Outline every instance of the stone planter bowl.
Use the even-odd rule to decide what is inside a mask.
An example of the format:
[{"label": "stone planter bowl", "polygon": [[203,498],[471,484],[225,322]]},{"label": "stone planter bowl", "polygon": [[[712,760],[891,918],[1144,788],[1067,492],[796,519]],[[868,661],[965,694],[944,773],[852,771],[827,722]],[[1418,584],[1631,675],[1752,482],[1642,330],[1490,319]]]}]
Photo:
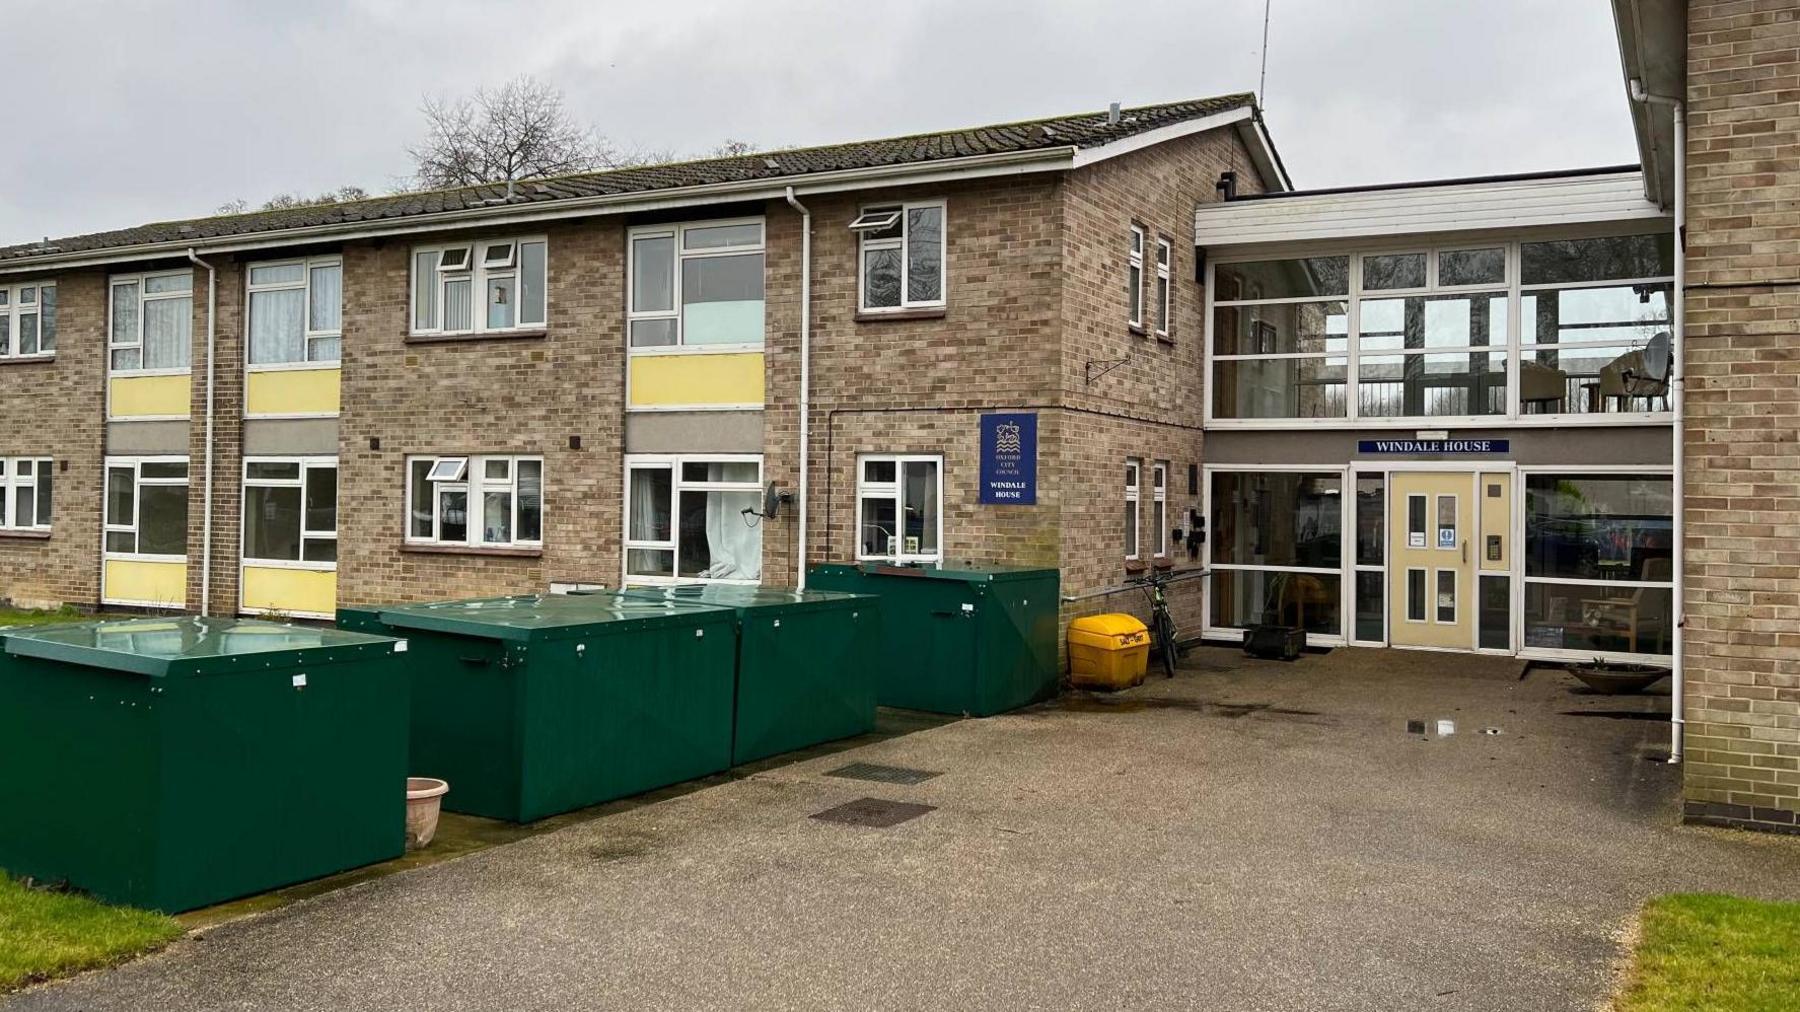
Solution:
[{"label": "stone planter bowl", "polygon": [[439,822],[441,799],[448,791],[448,783],[442,780],[422,777],[408,777],[407,782],[406,834],[407,850],[420,849],[429,845],[434,837]]},{"label": "stone planter bowl", "polygon": [[1668,667],[1659,665],[1623,663],[1607,663],[1603,664],[1570,664],[1566,670],[1596,693],[1612,695],[1640,693],[1671,672]]}]

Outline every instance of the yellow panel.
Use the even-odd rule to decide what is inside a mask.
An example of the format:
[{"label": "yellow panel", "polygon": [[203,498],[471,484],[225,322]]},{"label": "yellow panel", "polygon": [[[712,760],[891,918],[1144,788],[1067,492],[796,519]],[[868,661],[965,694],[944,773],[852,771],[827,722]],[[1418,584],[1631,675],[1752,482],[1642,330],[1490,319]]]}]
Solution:
[{"label": "yellow panel", "polygon": [[336,415],[340,409],[340,369],[332,367],[316,369],[259,371],[247,375],[246,414],[256,416],[287,415]]},{"label": "yellow panel", "polygon": [[764,397],[764,355],[760,352],[742,353],[639,355],[630,358],[630,407],[661,407],[727,405],[762,405]]},{"label": "yellow panel", "polygon": [[186,604],[186,563],[110,559],[105,561],[105,601],[113,603],[125,603],[158,607],[183,608]]},{"label": "yellow panel", "polygon": [[188,417],[190,408],[191,380],[188,374],[161,376],[127,376],[110,378],[110,418],[165,417]]},{"label": "yellow panel", "polygon": [[245,610],[294,614],[335,615],[337,578],[336,572],[246,565],[241,573],[242,605]]}]

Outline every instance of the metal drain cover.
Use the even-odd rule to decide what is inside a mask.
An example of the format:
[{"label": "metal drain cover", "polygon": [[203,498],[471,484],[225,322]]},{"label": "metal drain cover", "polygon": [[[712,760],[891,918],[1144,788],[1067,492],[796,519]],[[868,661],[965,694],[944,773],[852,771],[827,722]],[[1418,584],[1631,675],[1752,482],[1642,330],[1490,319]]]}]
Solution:
[{"label": "metal drain cover", "polygon": [[878,828],[888,828],[918,817],[935,810],[935,806],[865,797],[812,815],[813,819],[850,825]]},{"label": "metal drain cover", "polygon": [[915,785],[940,776],[942,772],[862,762],[856,762],[827,772],[826,776],[902,785]]}]

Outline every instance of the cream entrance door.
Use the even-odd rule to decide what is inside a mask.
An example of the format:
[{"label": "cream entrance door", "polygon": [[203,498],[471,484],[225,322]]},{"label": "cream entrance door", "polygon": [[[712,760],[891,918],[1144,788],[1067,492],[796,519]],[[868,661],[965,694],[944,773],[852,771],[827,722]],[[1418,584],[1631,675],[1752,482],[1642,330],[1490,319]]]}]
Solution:
[{"label": "cream entrance door", "polygon": [[1389,641],[1393,645],[1472,649],[1475,645],[1477,551],[1474,541],[1476,475],[1471,472],[1394,472],[1389,475],[1389,543],[1388,547]]}]

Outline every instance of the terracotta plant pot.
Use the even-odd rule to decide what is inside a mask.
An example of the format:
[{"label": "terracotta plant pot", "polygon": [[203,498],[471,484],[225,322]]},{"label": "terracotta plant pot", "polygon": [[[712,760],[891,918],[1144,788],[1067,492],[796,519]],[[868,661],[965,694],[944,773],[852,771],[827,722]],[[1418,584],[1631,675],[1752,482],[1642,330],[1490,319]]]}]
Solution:
[{"label": "terracotta plant pot", "polygon": [[448,782],[434,778],[408,777],[407,782],[407,798],[406,821],[407,850],[420,849],[429,845],[434,837],[439,822],[441,799],[448,791]]}]

